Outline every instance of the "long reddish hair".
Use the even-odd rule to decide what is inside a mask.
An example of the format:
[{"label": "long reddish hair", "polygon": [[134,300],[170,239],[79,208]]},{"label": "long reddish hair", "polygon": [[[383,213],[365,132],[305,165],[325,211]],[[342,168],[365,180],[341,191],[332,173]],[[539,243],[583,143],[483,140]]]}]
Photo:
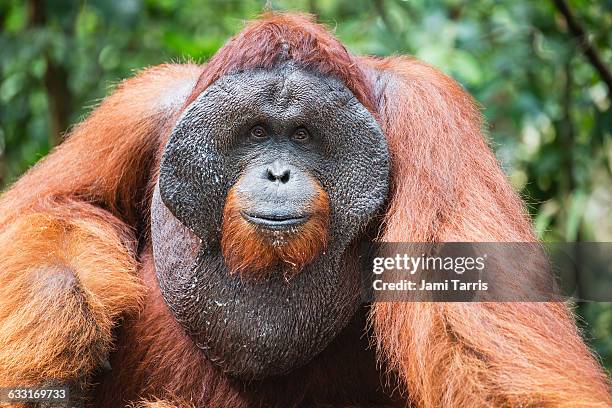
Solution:
[{"label": "long reddish hair", "polygon": [[270,68],[279,63],[288,60],[299,63],[302,67],[339,78],[365,107],[373,112],[375,106],[371,88],[367,83],[362,67],[357,61],[338,40],[331,36],[325,27],[314,22],[312,16],[301,14],[266,13],[258,20],[252,22],[236,36],[228,41],[211,59],[205,67],[186,103],[191,103],[199,94],[220,77],[229,73],[241,70],[256,68]]},{"label": "long reddish hair", "polygon": [[[217,372],[182,331],[163,302],[154,275],[149,244],[138,229],[146,230],[150,199],[145,194],[147,184],[155,182],[155,163],[167,137],[183,109],[220,76],[243,68],[268,67],[288,58],[310,69],[339,78],[378,119],[387,139],[392,161],[391,192],[378,240],[415,242],[454,241],[535,241],[526,211],[501,170],[483,135],[480,111],[469,95],[455,82],[432,67],[406,56],[381,59],[355,57],[323,27],[304,14],[265,14],[232,39],[205,66],[169,65],[153,68],[125,82],[70,134],[70,138],[26,175],[0,199],[0,288],[7,288],[0,297],[0,386],[42,384],[51,378],[69,380],[77,373],[89,376],[115,345],[118,351],[112,358],[113,374],[99,387],[102,398],[114,399],[110,407],[141,396],[159,396],[217,406],[246,407],[257,403],[259,394]],[[378,303],[371,306],[370,320],[381,365],[396,374],[406,402],[421,408],[511,406],[609,407],[611,403],[606,376],[580,337],[569,308],[561,303]],[[332,369],[324,361],[306,382],[267,393],[291,406],[313,401],[309,389],[330,394],[344,389],[328,385],[341,379],[328,374]],[[64,285],[33,286],[30,282],[52,261],[59,264]],[[144,308],[124,326],[118,344],[114,345],[110,330],[121,321],[119,316],[137,308],[144,301]],[[46,316],[26,331],[15,316]],[[145,280],[146,294],[134,280],[137,269]],[[528,271],[513,270],[519,279],[529,279]],[[368,363],[355,358],[347,375],[354,368]]]}]

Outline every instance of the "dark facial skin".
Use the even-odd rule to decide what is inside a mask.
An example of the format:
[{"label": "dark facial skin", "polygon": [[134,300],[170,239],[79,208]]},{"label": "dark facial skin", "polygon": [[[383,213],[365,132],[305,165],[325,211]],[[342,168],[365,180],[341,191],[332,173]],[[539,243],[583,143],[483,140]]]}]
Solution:
[{"label": "dark facial skin", "polygon": [[[237,191],[244,203],[243,217],[249,222],[268,230],[281,230],[300,225],[308,221],[310,215],[308,209],[317,194],[315,185],[303,169],[289,164],[290,158],[275,158],[272,151],[262,154],[263,158],[274,159],[272,163],[252,167],[248,169],[238,185]],[[285,150],[291,148],[290,141],[296,137],[292,134],[287,137],[280,132],[280,136],[274,137],[264,130],[260,125],[256,125],[255,130],[262,132],[260,143],[267,146],[271,149]],[[301,127],[292,133],[307,133]],[[308,136],[298,142],[306,145]]]},{"label": "dark facial skin", "polygon": [[[341,82],[286,64],[273,69],[245,71],[220,78],[191,104],[177,124],[165,148],[159,178],[152,205],[152,237],[157,274],[161,291],[172,313],[203,352],[227,374],[246,379],[257,379],[286,373],[305,364],[324,349],[351,320],[359,305],[359,274],[355,269],[355,255],[348,250],[361,239],[363,232],[383,205],[388,191],[389,157],[384,136],[374,118]],[[253,280],[229,272],[221,251],[220,244],[224,204],[231,188],[238,192],[244,205],[242,215],[246,221],[266,230],[286,231],[308,221],[310,205],[319,185],[330,196],[328,247],[287,282],[281,265],[274,266],[265,279]]]}]

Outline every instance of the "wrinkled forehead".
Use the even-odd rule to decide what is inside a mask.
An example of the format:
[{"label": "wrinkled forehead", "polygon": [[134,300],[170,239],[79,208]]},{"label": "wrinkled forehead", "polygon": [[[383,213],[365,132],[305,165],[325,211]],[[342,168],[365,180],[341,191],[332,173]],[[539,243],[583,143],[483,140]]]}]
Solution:
[{"label": "wrinkled forehead", "polygon": [[215,85],[230,90],[256,95],[261,102],[267,102],[282,106],[304,103],[316,100],[346,104],[354,95],[338,80],[332,77],[319,75],[294,66],[289,65],[266,70],[255,70],[238,73],[221,78]]},{"label": "wrinkled forehead", "polygon": [[227,113],[233,117],[228,118],[239,122],[247,117],[252,118],[282,119],[337,117],[343,117],[341,110],[351,105],[359,103],[348,88],[340,81],[332,77],[320,75],[292,65],[286,65],[269,69],[258,69],[229,74],[220,78],[203,92],[186,111],[185,119],[193,119],[200,118],[204,115],[222,116]]}]

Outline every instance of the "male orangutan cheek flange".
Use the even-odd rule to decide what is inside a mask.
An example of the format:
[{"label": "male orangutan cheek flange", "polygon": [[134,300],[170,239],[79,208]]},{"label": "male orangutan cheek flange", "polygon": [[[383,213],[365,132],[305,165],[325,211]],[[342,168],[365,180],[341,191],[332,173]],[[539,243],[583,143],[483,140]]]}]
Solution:
[{"label": "male orangutan cheek flange", "polygon": [[[378,301],[360,309],[345,329],[356,303],[353,293],[363,254],[379,250],[371,241],[443,243],[449,241],[538,242],[528,214],[486,141],[479,107],[460,85],[433,67],[407,55],[382,58],[352,55],[334,36],[310,17],[289,13],[267,13],[229,40],[205,65],[165,64],[150,68],[123,82],[61,144],[0,196],[0,386],[59,383],[77,389],[72,402],[100,407],[192,405],[196,407],[373,406],[457,407],[522,406],[610,407],[612,403],[607,375],[581,337],[571,309],[563,302],[406,303]],[[520,259],[501,268],[515,281],[533,290],[551,290],[547,267]],[[260,263],[251,248],[239,248],[244,227],[254,233],[268,259]],[[373,113],[385,132],[384,139],[373,118],[343,87],[342,83]],[[313,244],[309,233],[327,230],[327,243]],[[113,370],[99,369],[107,356]],[[289,242],[305,253],[286,251]],[[156,183],[152,200],[147,193],[151,182]],[[291,263],[298,265],[291,275],[285,272]],[[389,156],[394,162],[387,182]],[[143,231],[151,219],[152,231]]]},{"label": "male orangutan cheek flange", "polygon": [[[359,304],[359,274],[347,268],[348,246],[357,240],[385,201],[388,189],[389,157],[385,138],[371,113],[336,79],[319,75],[290,64],[284,64],[272,69],[244,71],[222,77],[202,93],[187,109],[170,136],[162,160],[159,180],[152,202],[152,240],[160,289],[172,313],[208,358],[229,374],[247,379],[262,378],[286,373],[308,362],[324,348],[349,322]],[[226,202],[237,191],[242,198],[239,210],[232,213],[236,217],[241,216],[263,234],[279,230],[295,235],[286,242],[301,242],[313,252],[287,280],[287,262],[267,263],[259,279],[249,279],[249,262],[240,273],[234,273],[223,256],[222,243]],[[308,225],[325,235],[299,236]],[[324,241],[322,246],[310,241],[317,239]],[[252,137],[253,129],[265,129]],[[236,239],[231,234],[223,239]]]}]

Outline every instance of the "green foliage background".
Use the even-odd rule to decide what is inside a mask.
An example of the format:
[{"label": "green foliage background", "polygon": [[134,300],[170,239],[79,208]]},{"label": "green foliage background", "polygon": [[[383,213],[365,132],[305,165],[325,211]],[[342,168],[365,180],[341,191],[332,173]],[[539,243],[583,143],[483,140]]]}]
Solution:
[{"label": "green foliage background", "polygon": [[[4,0],[0,5],[0,189],[7,186],[57,144],[67,127],[78,122],[123,78],[144,67],[168,61],[205,61],[248,20],[267,8],[316,13],[353,52],[378,55],[412,54],[438,67],[461,82],[482,105],[496,153],[516,189],[520,191],[528,204],[538,233],[546,241],[612,241],[612,113],[609,89],[582,53],[581,44],[573,39],[563,18],[551,1],[503,0],[464,1],[460,0],[300,0],[296,1],[212,0],[102,0],[76,1]],[[608,68],[612,65],[612,1],[573,0],[569,4]],[[578,306],[587,339],[592,343],[608,368],[612,367],[612,305],[600,303],[585,303]]]}]

